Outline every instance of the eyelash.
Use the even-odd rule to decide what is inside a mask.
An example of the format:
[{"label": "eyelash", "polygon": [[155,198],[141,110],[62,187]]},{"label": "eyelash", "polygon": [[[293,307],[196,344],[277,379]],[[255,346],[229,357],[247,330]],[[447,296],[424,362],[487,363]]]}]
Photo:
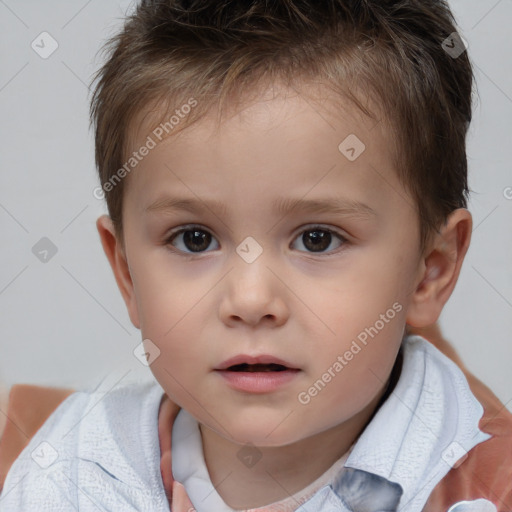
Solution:
[{"label": "eyelash", "polygon": [[[321,255],[324,257],[328,257],[337,254],[348,242],[347,238],[337,231],[320,225],[311,225],[304,228],[294,237],[294,241],[299,238],[299,236],[306,232],[319,231],[330,233],[339,239],[341,243],[339,247],[333,250],[326,252],[299,251],[311,255]],[[210,230],[206,229],[202,226],[194,224],[190,224],[171,231],[165,239],[165,244],[172,252],[182,254],[180,255],[192,256],[204,254],[213,251],[186,252],[175,248],[170,244],[177,236],[185,232],[194,230],[206,232],[211,234]]]}]

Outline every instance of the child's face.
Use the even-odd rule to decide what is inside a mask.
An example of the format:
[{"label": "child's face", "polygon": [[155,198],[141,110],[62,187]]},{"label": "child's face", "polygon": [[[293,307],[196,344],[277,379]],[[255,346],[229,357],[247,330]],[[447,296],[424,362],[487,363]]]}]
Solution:
[{"label": "child's face", "polygon": [[[286,445],[332,428],[342,429],[358,419],[366,417],[381,396],[398,352],[412,294],[422,277],[418,222],[411,197],[399,182],[392,164],[391,143],[383,125],[361,117],[357,108],[345,103],[346,110],[335,110],[331,103],[318,104],[288,91],[288,98],[268,96],[227,120],[217,132],[208,118],[157,144],[130,174],[124,200],[123,218],[127,260],[133,285],[128,305],[132,321],[161,352],[150,367],[169,397],[193,414],[202,424],[228,439],[263,446]],[[283,374],[258,372],[248,377],[248,388],[240,389],[217,370],[225,361],[239,355],[272,355],[299,371]],[[308,202],[339,201],[338,210],[296,208],[286,213],[275,208],[276,202],[289,204],[296,200]],[[338,146],[352,133],[367,147],[357,158],[360,148],[351,138],[341,151]],[[141,147],[154,126],[139,131],[134,149]],[[172,200],[187,201],[187,208],[164,208]],[[171,232],[188,228],[173,239]],[[263,377],[272,379],[264,388]]]}]

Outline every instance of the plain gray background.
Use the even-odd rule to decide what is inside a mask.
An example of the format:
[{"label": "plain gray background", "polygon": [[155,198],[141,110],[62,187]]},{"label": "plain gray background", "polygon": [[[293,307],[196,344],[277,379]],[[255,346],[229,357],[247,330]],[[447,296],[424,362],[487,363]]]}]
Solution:
[{"label": "plain gray background", "polygon": [[[0,272],[0,384],[31,383],[55,386],[109,389],[118,382],[151,377],[150,372],[132,353],[141,340],[140,333],[131,324],[98,237],[94,220],[107,209],[92,193],[98,185],[93,156],[93,137],[88,125],[89,82],[101,62],[100,46],[118,27],[131,2],[115,0],[68,1],[0,0],[1,67],[0,72],[0,165],[0,230],[2,237]],[[450,1],[475,68],[478,93],[468,143],[470,186],[473,191],[470,207],[474,220],[472,243],[455,290],[442,315],[440,325],[469,368],[512,410],[512,271],[512,63],[512,0],[454,0]],[[32,48],[32,41],[41,41],[41,32],[48,32],[59,47],[45,60]],[[58,251],[44,263],[37,258],[32,248],[46,236]],[[49,37],[45,36],[45,52],[51,48]]]}]

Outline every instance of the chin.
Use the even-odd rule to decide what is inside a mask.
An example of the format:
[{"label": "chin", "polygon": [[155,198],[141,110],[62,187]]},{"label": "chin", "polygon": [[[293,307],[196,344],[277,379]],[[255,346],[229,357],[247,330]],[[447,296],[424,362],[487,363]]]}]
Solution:
[{"label": "chin", "polygon": [[241,445],[245,445],[249,444],[254,446],[263,448],[270,447],[279,447],[289,445],[308,437],[308,435],[297,430],[297,425],[290,425],[291,428],[285,429],[283,425],[279,425],[279,421],[267,421],[257,422],[242,422],[238,424],[231,423],[229,431],[230,437],[223,436],[230,441]]}]

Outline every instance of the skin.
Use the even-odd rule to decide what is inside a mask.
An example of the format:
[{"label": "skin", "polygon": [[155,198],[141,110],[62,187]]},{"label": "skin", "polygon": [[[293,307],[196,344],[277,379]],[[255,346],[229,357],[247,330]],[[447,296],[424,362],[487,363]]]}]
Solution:
[{"label": "skin", "polygon": [[[259,507],[290,496],[316,479],[350,448],[374,412],[389,380],[406,324],[419,328],[434,324],[453,290],[470,241],[472,219],[467,209],[456,209],[422,254],[420,250],[419,223],[411,196],[399,182],[393,164],[391,134],[385,123],[364,118],[355,107],[317,88],[314,99],[305,86],[300,94],[283,88],[265,89],[257,100],[225,116],[219,130],[211,115],[157,144],[127,178],[123,209],[124,245],[116,238],[110,217],[99,217],[97,228],[133,324],[161,351],[150,367],[169,398],[199,420],[206,464],[213,483],[226,503],[236,509]],[[231,389],[215,370],[225,360],[239,354],[272,354],[301,370],[292,381],[272,393],[252,394]],[[396,303],[402,308],[307,405],[299,402],[298,395],[311,387],[348,349],[363,329],[374,325]],[[374,210],[375,216],[293,210],[285,214],[272,210],[272,201],[280,197],[312,199],[338,198],[365,203]],[[147,206],[170,195],[202,202],[213,198],[225,205],[226,212],[146,211]],[[172,231],[192,223],[204,234],[212,237],[202,246],[186,245],[183,233],[172,239]],[[349,134],[355,134],[367,147],[352,163],[337,148]],[[264,251],[254,262],[248,264],[235,250],[248,235],[254,238]],[[251,468],[244,466],[236,455],[248,443],[262,458]],[[134,148],[142,145],[152,127],[141,122],[133,132]],[[310,242],[317,223],[325,237],[334,232],[318,253]]]}]

